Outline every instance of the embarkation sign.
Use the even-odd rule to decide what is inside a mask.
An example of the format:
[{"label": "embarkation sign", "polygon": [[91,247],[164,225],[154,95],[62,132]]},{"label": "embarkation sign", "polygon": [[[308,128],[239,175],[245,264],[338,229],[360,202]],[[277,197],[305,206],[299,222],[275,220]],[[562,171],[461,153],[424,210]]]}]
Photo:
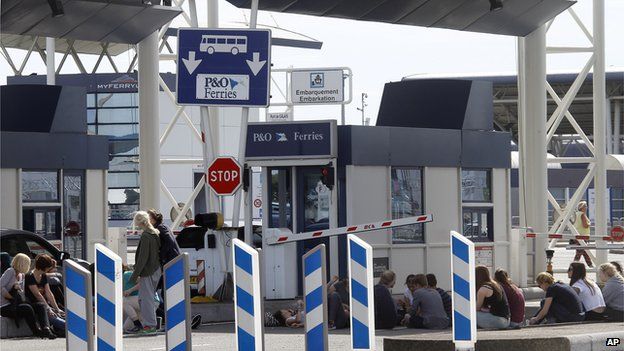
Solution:
[{"label": "embarkation sign", "polygon": [[292,71],[290,84],[291,88],[291,99],[292,104],[341,104],[344,100],[344,76],[342,68],[333,70],[302,70]]},{"label": "embarkation sign", "polygon": [[181,28],[178,32],[177,93],[177,104],[183,105],[257,107],[265,107],[269,106],[271,31],[264,29],[219,29]]}]

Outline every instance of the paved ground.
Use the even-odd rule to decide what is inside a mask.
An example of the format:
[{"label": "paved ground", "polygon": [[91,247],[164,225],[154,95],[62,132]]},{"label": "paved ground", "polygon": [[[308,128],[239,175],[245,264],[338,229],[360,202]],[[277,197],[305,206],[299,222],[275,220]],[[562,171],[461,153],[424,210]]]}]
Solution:
[{"label": "paved ground", "polygon": [[[234,339],[234,329],[232,323],[207,326],[206,324],[193,333],[193,351],[235,350]],[[267,328],[265,339],[267,351],[276,350],[304,350],[304,337],[302,329],[275,328]],[[65,339],[45,340],[30,338],[22,339],[4,339],[0,341],[0,350],[22,351],[44,350],[49,351],[65,351]],[[124,337],[125,350],[155,351],[165,350],[165,339],[164,335],[145,337]],[[331,331],[329,341],[332,350],[350,350],[350,341],[348,328],[347,330]],[[377,338],[377,350],[383,350],[382,341],[383,336],[413,334],[413,330],[402,329],[394,331],[379,331]]]}]

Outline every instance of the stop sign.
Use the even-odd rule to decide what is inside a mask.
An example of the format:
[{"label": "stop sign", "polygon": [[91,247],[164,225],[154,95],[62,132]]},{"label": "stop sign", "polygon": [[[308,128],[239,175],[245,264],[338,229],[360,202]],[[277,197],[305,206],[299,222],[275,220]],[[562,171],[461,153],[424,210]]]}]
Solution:
[{"label": "stop sign", "polygon": [[613,240],[614,241],[624,241],[624,228],[621,226],[613,226],[613,228],[611,230],[611,237]]},{"label": "stop sign", "polygon": [[242,181],[242,168],[238,162],[232,157],[220,157],[215,159],[209,167],[207,173],[208,183],[209,185],[217,195],[233,195],[241,185]]}]

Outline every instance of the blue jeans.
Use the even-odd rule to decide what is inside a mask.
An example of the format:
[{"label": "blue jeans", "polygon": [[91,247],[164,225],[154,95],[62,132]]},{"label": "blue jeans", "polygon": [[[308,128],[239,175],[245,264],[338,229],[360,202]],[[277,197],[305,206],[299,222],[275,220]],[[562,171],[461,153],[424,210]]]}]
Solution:
[{"label": "blue jeans", "polygon": [[490,313],[479,311],[477,311],[477,326],[481,328],[488,329],[501,329],[508,328],[510,323],[509,318],[499,317],[500,316],[495,316]]},{"label": "blue jeans", "polygon": [[64,319],[57,317],[49,317],[49,321],[52,328],[56,335],[63,337],[66,335],[66,324]]}]

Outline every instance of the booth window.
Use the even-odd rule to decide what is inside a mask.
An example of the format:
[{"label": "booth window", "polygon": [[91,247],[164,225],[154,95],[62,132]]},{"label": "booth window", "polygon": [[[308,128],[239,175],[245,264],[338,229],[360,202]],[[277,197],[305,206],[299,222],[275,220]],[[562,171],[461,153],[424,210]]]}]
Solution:
[{"label": "booth window", "polygon": [[462,170],[462,202],[483,202],[487,203],[491,202],[491,170]]},{"label": "booth window", "polygon": [[[392,219],[396,219],[420,215],[423,211],[422,170],[418,168],[391,168],[391,175],[392,213]],[[392,239],[394,244],[420,243],[424,243],[424,224],[416,224],[414,225],[393,228],[392,233]]]},{"label": "booth window", "polygon": [[624,225],[624,188],[611,188],[611,218],[614,226],[617,221],[620,225]]},{"label": "booth window", "polygon": [[461,174],[462,214],[462,231],[464,236],[475,242],[493,242],[493,215],[492,190],[492,171],[488,169],[462,169]]},{"label": "booth window", "polygon": [[58,191],[58,171],[23,171],[21,180],[22,184],[22,202],[59,202]]},{"label": "booth window", "polygon": [[269,171],[270,180],[269,189],[269,196],[271,200],[270,208],[271,214],[269,218],[269,228],[290,228],[292,231],[292,215],[291,192],[291,173],[289,168],[271,168]]},{"label": "booth window", "polygon": [[84,257],[83,251],[85,237],[84,216],[84,171],[64,171],[63,176],[63,247],[65,251],[69,252],[72,257]]},{"label": "booth window", "polygon": [[488,242],[493,241],[493,208],[478,208],[464,207],[463,212],[463,235],[475,242]]}]

